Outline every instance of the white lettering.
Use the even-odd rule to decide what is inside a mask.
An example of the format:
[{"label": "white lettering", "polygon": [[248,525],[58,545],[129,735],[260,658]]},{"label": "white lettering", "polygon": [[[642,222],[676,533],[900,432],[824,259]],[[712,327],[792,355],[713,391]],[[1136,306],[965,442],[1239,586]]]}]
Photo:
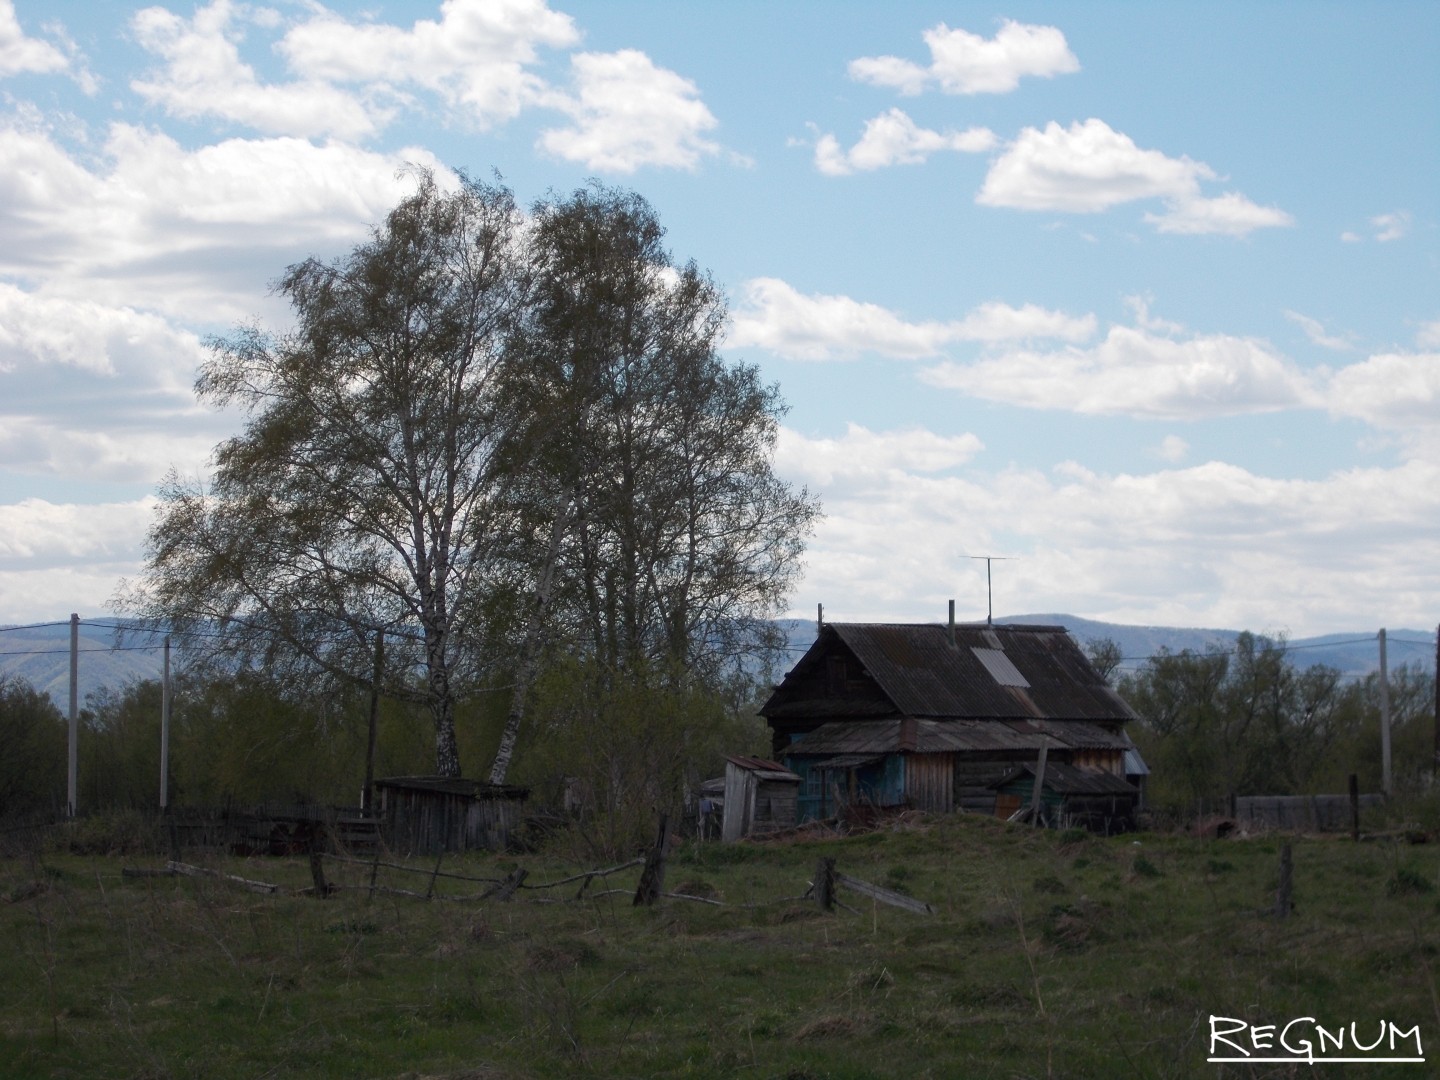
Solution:
[{"label": "white lettering", "polygon": [[1356,1022],[1351,1022],[1350,1029],[1351,1040],[1355,1049],[1368,1052],[1380,1046],[1385,1039],[1386,1033],[1386,1024],[1382,1021],[1380,1024],[1380,1030],[1376,1042],[1368,1046],[1363,1045],[1359,1039],[1356,1030]]},{"label": "white lettering", "polygon": [[1309,1039],[1301,1039],[1298,1045],[1292,1045],[1288,1040],[1290,1029],[1296,1025],[1308,1022],[1314,1024],[1316,1018],[1307,1016],[1293,1019],[1286,1024],[1281,1033],[1280,1042],[1283,1049],[1298,1056],[1303,1054],[1308,1063],[1314,1063],[1314,1048]]},{"label": "white lettering", "polygon": [[1412,1035],[1414,1036],[1416,1056],[1423,1059],[1423,1048],[1421,1042],[1420,1030],[1418,1024],[1411,1028],[1401,1032],[1393,1022],[1388,1022],[1390,1034],[1390,1049],[1394,1052],[1397,1035],[1402,1040]]},{"label": "white lettering", "polygon": [[[1210,1015],[1210,1057],[1215,1055],[1217,1042],[1223,1042],[1230,1048],[1247,1057],[1250,1053],[1241,1045],[1225,1037],[1243,1031],[1249,1027],[1248,1022],[1228,1017],[1219,1017]],[[1216,1026],[1217,1022],[1235,1025],[1221,1032],[1217,1032]]]},{"label": "white lettering", "polygon": [[1330,1039],[1337,1051],[1343,1051],[1345,1031],[1344,1027],[1337,1028],[1335,1033],[1333,1034],[1317,1023],[1317,1028],[1320,1044],[1320,1052],[1323,1056],[1325,1052],[1326,1039]]},{"label": "white lettering", "polygon": [[[1276,1025],[1260,1025],[1251,1028],[1251,1041],[1256,1050],[1272,1049],[1272,1045],[1268,1040],[1276,1029]],[[1262,1043],[1262,1039],[1267,1040]]]}]

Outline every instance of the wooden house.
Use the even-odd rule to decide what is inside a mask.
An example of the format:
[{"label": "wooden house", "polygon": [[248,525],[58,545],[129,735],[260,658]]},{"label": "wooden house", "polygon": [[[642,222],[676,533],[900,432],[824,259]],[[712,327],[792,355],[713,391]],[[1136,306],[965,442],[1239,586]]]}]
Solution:
[{"label": "wooden house", "polygon": [[1124,778],[1128,742],[1122,727],[1137,716],[1102,678],[1063,627],[1027,625],[861,624],[829,623],[760,710],[771,729],[774,756],[802,779],[797,810],[800,821],[826,817],[855,802],[943,811],[963,809],[993,814],[997,790],[991,785],[1047,750],[1050,762]]},{"label": "wooden house", "polygon": [[399,777],[377,780],[374,784],[384,840],[395,851],[411,854],[434,854],[475,850],[504,850],[523,816],[528,789],[459,778],[427,777]]}]

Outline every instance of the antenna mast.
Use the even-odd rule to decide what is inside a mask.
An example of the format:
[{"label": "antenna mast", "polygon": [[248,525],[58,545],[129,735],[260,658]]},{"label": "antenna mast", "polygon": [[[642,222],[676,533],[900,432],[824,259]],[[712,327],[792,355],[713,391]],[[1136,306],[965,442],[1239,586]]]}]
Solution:
[{"label": "antenna mast", "polygon": [[984,556],[964,556],[971,559],[983,559],[987,565],[987,625],[993,625],[993,594],[991,570],[991,561],[1011,561],[1016,557],[1007,557],[986,555]]}]

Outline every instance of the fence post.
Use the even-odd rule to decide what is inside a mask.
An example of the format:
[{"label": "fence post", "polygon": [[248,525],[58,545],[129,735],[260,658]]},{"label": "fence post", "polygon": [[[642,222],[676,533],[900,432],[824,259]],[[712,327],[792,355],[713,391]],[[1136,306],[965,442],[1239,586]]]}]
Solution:
[{"label": "fence post", "polygon": [[1280,852],[1280,862],[1279,883],[1276,893],[1275,916],[1280,919],[1287,918],[1293,908],[1292,896],[1293,876],[1292,848],[1289,842],[1282,844]]},{"label": "fence post", "polygon": [[664,870],[668,832],[668,815],[661,814],[656,844],[647,855],[632,906],[651,906],[663,894]]},{"label": "fence post", "polygon": [[834,877],[835,859],[831,857],[823,857],[818,862],[816,868],[813,888],[816,901],[823,911],[832,911],[834,906]]},{"label": "fence post", "polygon": [[1351,773],[1349,777],[1349,796],[1352,824],[1352,841],[1359,841],[1359,823],[1360,819],[1359,806],[1358,775]]},{"label": "fence post", "polygon": [[320,849],[321,845],[315,836],[314,831],[310,834],[310,877],[315,885],[315,895],[323,900],[330,895],[330,887],[325,881],[325,858]]}]

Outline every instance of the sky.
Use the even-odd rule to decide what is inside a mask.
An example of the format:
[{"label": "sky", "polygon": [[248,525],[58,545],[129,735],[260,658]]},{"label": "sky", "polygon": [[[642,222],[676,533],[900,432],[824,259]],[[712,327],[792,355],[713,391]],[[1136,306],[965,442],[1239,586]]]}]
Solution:
[{"label": "sky", "polygon": [[122,579],[140,574],[158,484],[169,469],[204,478],[211,449],[244,419],[197,404],[192,385],[209,337],[252,322],[283,330],[291,314],[270,288],[290,263],[345,254],[414,185],[408,165],[503,179],[524,205],[594,180],[639,191],[657,210],[674,257],[708,269],[729,299],[726,358],[756,364],[789,403],[777,441],[776,471],[820,496],[826,516],[812,537],[790,614],[839,620],[942,620],[951,597],[962,620],[986,617],[989,563],[995,615],[1060,612],[1128,624],[1221,627],[1294,635],[1437,624],[1440,600],[1440,5],[1424,2],[1017,3],[483,0],[162,4],[0,0],[0,624],[104,615]]}]

